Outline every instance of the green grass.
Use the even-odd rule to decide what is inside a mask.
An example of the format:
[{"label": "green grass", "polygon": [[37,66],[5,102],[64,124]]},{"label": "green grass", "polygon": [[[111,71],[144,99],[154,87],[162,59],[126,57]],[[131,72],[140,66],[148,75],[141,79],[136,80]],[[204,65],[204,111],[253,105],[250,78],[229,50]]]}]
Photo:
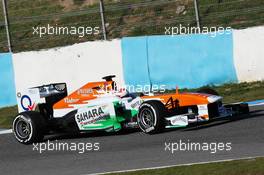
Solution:
[{"label": "green grass", "polygon": [[[232,84],[227,84],[219,86],[207,86],[217,91],[223,98],[224,103],[230,103],[235,102],[259,100],[264,99],[264,81],[259,81],[255,82],[248,83]],[[0,109],[0,128],[11,128],[12,123],[13,119],[17,113],[17,108],[18,107],[14,106],[13,107],[9,107],[3,108]],[[179,91],[189,91],[194,92],[198,90],[199,89],[182,89]],[[166,91],[168,92],[172,92],[171,89],[170,91]]]},{"label": "green grass", "polygon": [[239,160],[224,162],[210,163],[206,164],[202,164],[183,166],[178,166],[169,168],[150,170],[138,171],[123,173],[113,173],[109,175],[175,175],[228,175],[264,175],[264,158],[257,158],[255,159]]},{"label": "green grass", "polygon": [[[44,49],[84,42],[103,39],[102,34],[88,36],[81,38],[77,36],[63,35],[52,35],[41,37],[34,35],[32,27],[41,26],[47,26],[47,24],[62,26],[90,26],[94,27],[97,26],[101,27],[101,23],[98,0],[94,0],[90,5],[88,1],[78,0],[70,0],[20,0],[22,1],[9,0],[8,5],[11,37],[13,48],[13,52]],[[187,0],[169,1],[165,3],[161,0],[125,0],[119,1],[109,0],[105,0],[105,17],[108,39],[120,38],[126,36],[158,35],[163,35],[165,31],[164,27],[184,25],[185,26],[196,26],[194,8],[192,0]],[[218,0],[202,0],[200,3],[200,14],[202,26],[213,27],[231,27],[237,29],[253,26],[264,25],[264,0],[222,0],[222,3],[218,3]],[[2,11],[1,2],[0,7],[0,52],[7,51],[7,46],[5,28],[3,24],[4,19]],[[184,7],[182,12],[176,14],[176,10],[179,6]],[[142,3],[149,3],[143,7]]]},{"label": "green grass", "polygon": [[11,128],[14,117],[16,116],[18,111],[16,106],[12,106],[14,107],[9,107],[1,108],[0,111],[0,128]]}]

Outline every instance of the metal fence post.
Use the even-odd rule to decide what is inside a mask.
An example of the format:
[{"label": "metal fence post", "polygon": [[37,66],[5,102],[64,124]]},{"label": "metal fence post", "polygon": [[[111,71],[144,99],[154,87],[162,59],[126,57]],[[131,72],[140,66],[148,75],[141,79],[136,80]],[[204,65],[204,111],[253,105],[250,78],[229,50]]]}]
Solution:
[{"label": "metal fence post", "polygon": [[104,7],[103,0],[100,0],[100,11],[102,26],[102,28],[104,40],[107,40],[106,31],[105,23],[104,14]]},{"label": "metal fence post", "polygon": [[197,27],[200,28],[200,19],[199,12],[199,8],[198,5],[199,7],[198,0],[194,0],[195,13],[196,19]]},{"label": "metal fence post", "polygon": [[9,23],[7,9],[6,0],[2,0],[3,8],[3,12],[5,21],[5,25],[7,37],[8,47],[9,52],[12,52],[11,42],[10,37],[11,39],[9,31]]}]

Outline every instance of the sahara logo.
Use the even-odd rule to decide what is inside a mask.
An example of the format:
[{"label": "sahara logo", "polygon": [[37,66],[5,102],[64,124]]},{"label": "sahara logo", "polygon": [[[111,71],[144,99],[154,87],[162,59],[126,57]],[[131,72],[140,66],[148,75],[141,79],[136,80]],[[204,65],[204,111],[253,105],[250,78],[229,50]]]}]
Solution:
[{"label": "sahara logo", "polygon": [[102,106],[94,108],[92,108],[83,112],[78,113],[75,115],[76,121],[82,125],[93,123],[104,118],[107,115],[109,115],[109,112],[104,111]]},{"label": "sahara logo", "polygon": [[32,104],[32,102],[31,98],[27,95],[23,95],[21,98],[21,107],[26,111],[30,111],[34,109],[35,107],[35,103]]}]

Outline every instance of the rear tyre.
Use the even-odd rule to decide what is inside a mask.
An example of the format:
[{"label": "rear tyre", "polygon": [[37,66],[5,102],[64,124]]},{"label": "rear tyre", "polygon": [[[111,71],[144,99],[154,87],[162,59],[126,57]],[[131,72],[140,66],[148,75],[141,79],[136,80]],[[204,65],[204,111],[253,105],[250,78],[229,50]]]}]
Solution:
[{"label": "rear tyre", "polygon": [[40,113],[33,111],[26,111],[28,112],[23,112],[18,114],[16,117],[13,122],[13,132],[15,137],[18,142],[25,144],[29,144],[42,141],[45,133],[46,127],[46,122],[42,115]]},{"label": "rear tyre", "polygon": [[147,101],[140,105],[139,112],[137,116],[137,121],[140,129],[144,132],[150,134],[158,133],[162,131],[164,129],[165,125],[165,124],[164,120],[166,115],[166,110],[164,106],[161,102],[157,101]]},{"label": "rear tyre", "polygon": [[202,88],[196,92],[200,93],[204,93],[214,95],[219,96],[219,93],[213,89],[209,88]]}]

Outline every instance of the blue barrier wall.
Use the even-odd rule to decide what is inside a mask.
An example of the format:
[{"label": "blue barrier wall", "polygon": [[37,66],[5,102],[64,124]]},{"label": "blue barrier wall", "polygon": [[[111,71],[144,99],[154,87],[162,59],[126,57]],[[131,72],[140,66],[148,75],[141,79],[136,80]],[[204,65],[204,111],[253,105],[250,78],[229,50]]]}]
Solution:
[{"label": "blue barrier wall", "polygon": [[[226,34],[218,34],[214,37],[205,34],[191,35],[163,36],[152,36],[144,37],[145,45],[142,36],[140,39],[141,43],[137,43],[138,39],[137,37],[126,38],[122,39],[122,49],[125,83],[135,85],[135,80],[131,81],[132,76],[135,79],[149,78],[149,82],[158,85],[166,85],[167,88],[173,88],[177,85],[181,88],[194,88],[210,84],[221,84],[229,82],[237,82],[237,78],[233,60],[233,47],[232,34],[224,33]],[[140,65],[143,61],[144,65]],[[141,70],[145,68],[145,72]],[[140,69],[139,73],[135,73]]]},{"label": "blue barrier wall", "polygon": [[124,77],[126,84],[131,85],[148,85],[150,84],[150,80],[148,70],[148,64],[147,60],[148,56],[147,49],[147,42],[146,37],[137,37],[129,38],[131,37],[127,38],[123,38],[121,42],[123,63]]},{"label": "blue barrier wall", "polygon": [[16,103],[16,94],[15,87],[14,76],[12,60],[12,54],[10,53],[0,53],[0,107],[8,106],[17,104]]}]

